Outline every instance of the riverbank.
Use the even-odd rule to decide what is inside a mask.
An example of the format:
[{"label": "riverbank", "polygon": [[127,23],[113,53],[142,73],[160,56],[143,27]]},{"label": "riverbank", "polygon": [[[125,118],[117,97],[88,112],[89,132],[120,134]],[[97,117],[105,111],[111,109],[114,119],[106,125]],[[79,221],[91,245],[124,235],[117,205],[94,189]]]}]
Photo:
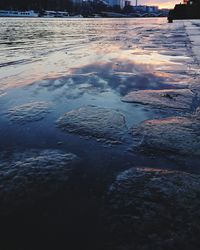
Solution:
[{"label": "riverbank", "polygon": [[[130,93],[124,97],[124,101],[133,102],[138,102],[155,106],[172,107],[181,110],[191,110],[188,114],[183,115],[180,111],[179,115],[165,118],[146,121],[136,128],[133,133],[141,138],[141,147],[147,150],[161,150],[174,152],[183,154],[184,155],[190,154],[194,155],[198,155],[199,143],[198,130],[199,132],[199,88],[198,84],[199,78],[199,71],[197,70],[194,76],[193,81],[186,89],[176,90],[170,91],[172,90],[150,91],[151,92],[143,91]],[[199,58],[200,60],[199,47],[200,43],[199,36],[200,31],[199,26],[199,21],[189,21],[184,23],[186,33],[188,37],[188,41],[186,41],[186,45],[191,52],[197,67],[199,67]],[[187,102],[188,107],[184,106]]]},{"label": "riverbank", "polygon": [[199,93],[199,58],[198,47],[199,21],[176,21],[172,24],[168,24],[165,19],[107,19],[51,20],[33,19],[27,22],[22,19],[0,19],[0,99],[0,166],[0,195],[1,241],[2,249],[46,249],[64,248],[75,249],[140,249],[169,250],[173,249],[196,250],[200,247],[199,235],[200,231],[199,211],[200,189],[199,148],[200,144],[199,133],[200,124],[199,111],[200,102]]},{"label": "riverbank", "polygon": [[191,44],[191,48],[193,52],[195,58],[198,64],[200,64],[200,40],[199,36],[200,32],[200,21],[198,20],[192,20],[190,21],[184,22],[184,24],[186,28],[186,32],[190,40]]}]

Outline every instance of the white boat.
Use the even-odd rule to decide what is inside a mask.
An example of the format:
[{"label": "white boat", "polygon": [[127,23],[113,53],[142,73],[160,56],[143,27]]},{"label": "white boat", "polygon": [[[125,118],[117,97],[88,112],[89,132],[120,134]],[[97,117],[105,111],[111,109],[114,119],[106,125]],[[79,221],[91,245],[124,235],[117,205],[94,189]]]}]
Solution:
[{"label": "white boat", "polygon": [[65,18],[69,17],[69,13],[64,11],[45,11],[39,16],[47,18],[53,18],[51,17],[56,18]]},{"label": "white boat", "polygon": [[32,10],[28,11],[21,11],[5,10],[0,10],[0,17],[38,17],[38,13],[36,13]]}]

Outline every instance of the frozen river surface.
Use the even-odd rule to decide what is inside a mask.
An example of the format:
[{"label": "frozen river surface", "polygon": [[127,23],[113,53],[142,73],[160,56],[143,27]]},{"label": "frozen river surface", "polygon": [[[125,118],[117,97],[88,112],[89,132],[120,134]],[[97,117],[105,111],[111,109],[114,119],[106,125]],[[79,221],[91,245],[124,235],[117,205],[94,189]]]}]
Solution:
[{"label": "frozen river surface", "polygon": [[[120,154],[134,156],[129,154],[127,150],[132,149],[136,139],[126,132],[144,120],[165,116],[174,111],[169,109],[161,110],[138,104],[122,102],[121,99],[132,91],[139,90],[154,90],[186,88],[195,82],[194,76],[198,72],[192,56],[189,39],[185,31],[185,26],[181,21],[171,25],[166,23],[166,19],[155,19],[71,19],[67,20],[39,19],[1,19],[0,32],[0,132],[1,150],[8,151],[41,148],[54,148],[64,149],[83,157],[95,158],[99,157],[102,162],[108,158],[103,156],[111,150],[117,151],[116,156],[122,159]],[[66,129],[64,134],[58,127],[56,121],[67,112],[91,105],[119,112],[124,118],[127,131],[123,134],[127,142],[116,147],[112,147],[81,136],[85,134],[83,130],[72,133]],[[93,128],[97,126],[101,127],[105,125],[98,123],[98,110]],[[70,126],[79,126],[80,120],[74,120]],[[103,133],[97,138],[105,141],[110,138],[103,138]],[[187,103],[188,112],[191,108],[191,103]],[[140,166],[139,157],[136,164]],[[185,105],[181,102],[177,107]]]},{"label": "frozen river surface", "polygon": [[[155,168],[173,170],[182,170],[189,173],[199,173],[198,163],[199,155],[199,117],[199,91],[198,38],[200,22],[175,22],[169,25],[165,19],[46,19],[0,18],[0,164],[2,168],[0,177],[2,185],[0,215],[12,216],[10,224],[14,232],[20,219],[25,225],[30,218],[31,231],[30,236],[22,226],[22,232],[32,239],[31,233],[39,226],[38,237],[45,241],[51,234],[55,236],[55,240],[49,241],[50,245],[59,241],[65,242],[65,232],[69,233],[68,243],[79,244],[73,241],[77,235],[82,243],[91,245],[95,248],[94,241],[98,246],[102,227],[99,217],[102,197],[118,173],[132,167]],[[54,225],[58,230],[48,231],[48,225]],[[16,246],[24,241],[16,235]],[[105,249],[116,249],[111,247]],[[153,245],[153,249],[158,249]]]}]

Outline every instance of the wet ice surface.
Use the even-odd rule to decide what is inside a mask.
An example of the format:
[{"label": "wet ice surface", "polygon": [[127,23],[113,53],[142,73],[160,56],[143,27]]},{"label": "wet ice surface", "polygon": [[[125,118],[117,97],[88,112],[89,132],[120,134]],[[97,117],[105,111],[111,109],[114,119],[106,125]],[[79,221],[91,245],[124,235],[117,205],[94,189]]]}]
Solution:
[{"label": "wet ice surface", "polygon": [[193,20],[189,22],[185,22],[184,24],[186,28],[186,31],[191,43],[191,48],[194,54],[195,58],[198,64],[199,62],[200,64],[200,40],[199,36],[200,28],[200,24],[198,20]]},{"label": "wet ice surface", "polygon": [[183,155],[200,155],[200,149],[199,151],[200,143],[200,133],[199,135],[200,124],[199,115],[190,116],[180,117],[179,116],[162,119],[148,120],[142,123],[134,130],[133,129],[133,134],[140,137],[139,147],[143,148],[148,151],[152,150],[156,151],[175,152]]},{"label": "wet ice surface", "polygon": [[48,104],[49,103],[41,102],[30,102],[32,103],[22,104],[24,105],[15,106],[14,108],[10,108],[7,113],[7,118],[8,116],[10,120],[14,122],[22,123],[38,121],[44,118],[47,113],[50,112],[50,108]]},{"label": "wet ice surface", "polygon": [[[78,109],[83,106],[92,105],[112,111],[119,110],[125,118],[127,127],[131,128],[144,120],[167,115],[170,110],[153,110],[142,105],[122,103],[121,98],[135,90],[150,90],[185,89],[187,99],[175,102],[176,107],[189,108],[192,95],[188,87],[197,83],[193,77],[196,72],[187,37],[183,23],[178,22],[172,26],[167,24],[165,19],[153,19],[149,24],[146,19],[135,20],[121,19],[120,21],[116,19],[110,20],[106,19],[92,20],[55,20],[33,19],[25,24],[23,19],[1,19],[0,62],[0,88],[3,94],[0,99],[0,105],[1,118],[0,126],[2,138],[8,148],[15,148],[23,133],[25,138],[19,142],[21,147],[34,147],[40,145],[55,145],[59,142],[65,140],[64,136],[55,125],[55,121],[65,113]],[[46,107],[30,107],[31,111],[29,113],[29,103],[43,103],[41,102],[51,103],[51,113]],[[20,120],[20,124],[27,120],[28,124],[20,127],[8,124],[9,120]],[[31,137],[39,137],[38,141],[25,135],[32,131]],[[130,149],[130,143],[123,146],[122,150]],[[77,127],[78,120],[71,125]],[[126,137],[127,131],[122,131]],[[79,136],[74,139],[78,142]],[[67,147],[71,148],[69,141]],[[45,118],[36,123],[40,118]],[[169,98],[165,97],[166,103]]]},{"label": "wet ice surface", "polygon": [[[190,173],[199,174],[199,153],[197,147],[199,145],[198,120],[199,92],[199,67],[194,58],[194,52],[191,48],[191,41],[187,34],[191,23],[175,22],[171,25],[164,19],[70,19],[66,20],[52,19],[2,19],[0,21],[0,139],[2,177],[8,173],[8,180],[2,179],[3,187],[18,191],[22,194],[22,204],[28,204],[25,210],[17,209],[18,196],[14,197],[12,191],[10,200],[14,213],[12,217],[5,217],[1,226],[6,232],[5,241],[16,234],[15,247],[22,244],[21,250],[28,242],[32,242],[36,231],[43,244],[57,248],[59,243],[68,246],[72,243],[77,249],[101,247],[104,228],[98,215],[101,214],[102,199],[118,173],[131,167],[143,167],[185,171]],[[65,154],[76,155],[80,160],[78,169],[68,172],[69,166],[64,160]],[[37,191],[40,201],[33,199],[29,200],[29,195],[23,193],[27,185],[33,186],[39,183],[40,189],[29,189],[34,196]],[[137,97],[137,103],[121,102],[128,97]],[[43,183],[48,177],[53,186]],[[55,188],[63,192],[48,193]],[[42,194],[49,194],[43,201]],[[57,160],[65,163],[58,166]],[[63,182],[61,175],[69,181]],[[19,230],[18,224],[25,226]],[[39,248],[36,241],[34,249]],[[11,174],[14,168],[17,174]],[[19,235],[24,235],[22,242]],[[46,169],[53,166],[52,171]],[[105,142],[120,142],[120,144]],[[163,172],[159,173],[161,180]],[[188,177],[192,183],[193,178]],[[142,146],[143,150],[137,150]],[[52,181],[51,177],[57,180]]]},{"label": "wet ice surface", "polygon": [[75,110],[66,113],[60,118],[57,121],[58,126],[64,131],[65,131],[86,136],[90,136],[102,140],[106,142],[110,142],[115,144],[121,143],[123,139],[123,135],[124,131],[126,132],[125,118],[119,111],[111,110],[105,108],[101,108],[93,106],[88,106]]},{"label": "wet ice surface", "polygon": [[150,90],[134,91],[129,93],[121,99],[123,100],[121,101],[128,102],[129,102],[153,105],[154,106],[163,108],[164,107],[178,109],[183,109],[190,110],[191,107],[193,103],[193,98],[194,100],[195,96],[189,89],[175,89],[169,90]]},{"label": "wet ice surface", "polygon": [[30,205],[35,203],[35,202],[50,196],[54,193],[59,192],[66,184],[73,169],[78,158],[73,154],[57,150],[40,150],[42,151],[34,150],[26,151],[22,153],[14,153],[8,156],[4,151],[1,155],[0,174],[0,195],[1,199],[0,206],[0,217],[7,215],[11,215],[13,211],[15,212]]},{"label": "wet ice surface", "polygon": [[[200,185],[199,176],[195,176],[182,172],[145,168],[131,168],[119,174],[113,184],[111,185],[107,195],[107,205],[105,213],[109,214],[107,223],[107,227],[113,237],[109,247],[112,249],[137,249],[186,249],[190,248],[194,249],[198,249],[199,243],[198,236],[194,232],[194,227],[199,233],[199,209]],[[145,234],[146,240],[143,239]]]}]

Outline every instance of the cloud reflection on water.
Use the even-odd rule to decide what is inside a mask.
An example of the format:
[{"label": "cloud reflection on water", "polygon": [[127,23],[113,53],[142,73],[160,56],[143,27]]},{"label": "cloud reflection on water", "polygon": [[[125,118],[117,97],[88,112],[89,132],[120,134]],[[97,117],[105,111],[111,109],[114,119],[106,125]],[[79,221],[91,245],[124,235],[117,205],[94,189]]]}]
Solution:
[{"label": "cloud reflection on water", "polygon": [[[182,83],[188,84],[189,80],[186,75],[177,73],[179,69],[183,69],[183,63],[188,61],[187,56],[181,56],[178,49],[175,54],[171,55],[164,51],[170,52],[161,43],[155,44],[162,31],[168,28],[163,19],[157,20],[156,18],[151,25],[147,24],[146,20],[122,19],[120,23],[116,20],[101,19],[99,20],[55,21],[33,20],[24,24],[21,19],[16,22],[10,20],[1,27],[1,32],[3,35],[0,40],[0,54],[3,65],[0,69],[0,77],[1,89],[25,86],[26,85],[36,83],[44,87],[44,80],[50,82],[45,85],[51,90],[63,87],[63,85],[83,89],[90,91],[91,89],[101,91],[114,90],[124,96],[129,90],[138,89],[149,89],[166,88],[173,84]],[[151,51],[143,47],[145,46],[152,46]],[[183,44],[182,35],[179,42]],[[83,83],[89,86],[83,88]],[[173,34],[177,38],[177,32]],[[13,65],[12,61],[17,61]],[[179,49],[183,50],[182,45]]]},{"label": "cloud reflection on water", "polygon": [[73,68],[69,70],[68,75],[63,77],[46,79],[46,80],[38,82],[39,86],[38,88],[41,89],[45,88],[52,91],[62,88],[67,90],[67,92],[71,91],[74,89],[78,90],[79,94],[90,93],[100,93],[113,90],[122,96],[133,90],[142,89],[161,89],[183,87],[188,84],[188,77],[181,74],[174,74],[155,70],[154,65],[146,64],[138,64],[133,61],[129,60],[115,60],[108,62],[91,63],[82,67]]}]

